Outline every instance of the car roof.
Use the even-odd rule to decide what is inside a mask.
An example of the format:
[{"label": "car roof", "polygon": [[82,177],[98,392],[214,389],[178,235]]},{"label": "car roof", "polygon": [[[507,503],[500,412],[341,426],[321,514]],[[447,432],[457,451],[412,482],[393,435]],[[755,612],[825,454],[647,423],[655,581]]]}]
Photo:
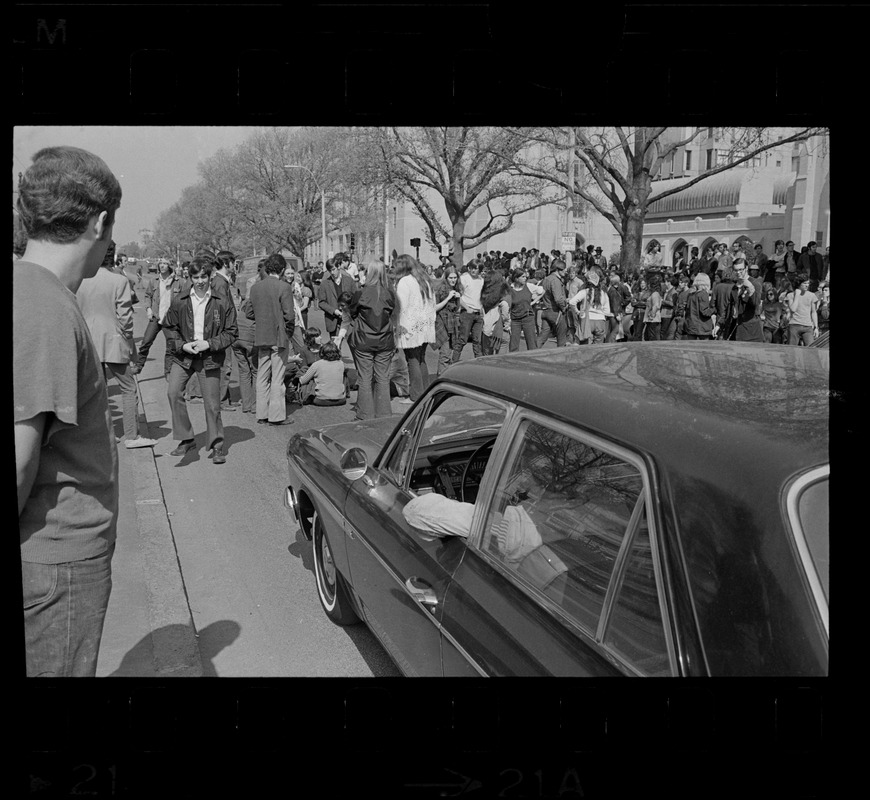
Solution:
[{"label": "car roof", "polygon": [[714,479],[716,474],[730,473],[736,485],[750,473],[775,487],[797,472],[828,461],[829,377],[829,350],[793,346],[711,341],[600,344],[518,352],[456,363],[444,374],[445,379],[478,388],[583,427],[609,439],[643,451],[668,468]]}]

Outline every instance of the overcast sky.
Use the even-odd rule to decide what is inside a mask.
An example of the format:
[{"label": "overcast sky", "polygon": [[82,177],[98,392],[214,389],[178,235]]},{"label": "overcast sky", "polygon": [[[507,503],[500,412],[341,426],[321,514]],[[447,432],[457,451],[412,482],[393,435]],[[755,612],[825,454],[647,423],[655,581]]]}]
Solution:
[{"label": "overcast sky", "polygon": [[20,126],[13,129],[13,179],[30,165],[33,154],[43,147],[55,145],[70,145],[84,148],[102,157],[118,178],[123,190],[122,204],[116,218],[113,239],[120,245],[140,240],[140,229],[152,229],[157,216],[180,198],[182,189],[198,181],[197,164],[222,148],[234,148],[255,130],[251,127],[61,126]]}]

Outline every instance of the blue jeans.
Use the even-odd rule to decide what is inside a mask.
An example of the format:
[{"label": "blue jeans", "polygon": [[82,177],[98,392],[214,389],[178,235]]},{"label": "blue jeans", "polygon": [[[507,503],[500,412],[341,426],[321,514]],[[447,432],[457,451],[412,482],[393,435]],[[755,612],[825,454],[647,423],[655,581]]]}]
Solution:
[{"label": "blue jeans", "polygon": [[[156,338],[158,332],[162,330],[161,324],[154,317],[149,321],[138,348],[138,354],[137,363],[140,370],[144,367],[150,349]],[[166,347],[164,357],[164,377],[168,379],[168,377],[173,359],[168,347]]]},{"label": "blue jeans", "polygon": [[357,417],[364,419],[391,416],[391,408],[389,380],[393,351],[367,352],[357,349],[355,353],[358,376]]},{"label": "blue jeans", "polygon": [[476,358],[481,355],[481,337],[483,325],[483,317],[481,312],[469,312],[461,308],[459,317],[460,323],[460,328],[459,333],[454,343],[453,358],[454,363],[460,360],[462,352],[469,339],[471,339],[473,356]]},{"label": "blue jeans", "polygon": [[104,554],[86,560],[56,564],[44,564],[22,561],[26,666],[27,677],[94,677],[107,606],[112,587],[111,564],[114,548],[114,542]]}]

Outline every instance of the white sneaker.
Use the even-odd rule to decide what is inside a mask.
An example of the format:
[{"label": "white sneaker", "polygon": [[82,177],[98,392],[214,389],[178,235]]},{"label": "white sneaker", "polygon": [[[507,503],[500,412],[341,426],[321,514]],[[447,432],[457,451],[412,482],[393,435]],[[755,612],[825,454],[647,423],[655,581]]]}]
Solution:
[{"label": "white sneaker", "polygon": [[138,438],[126,441],[125,446],[127,449],[131,449],[147,447],[151,447],[157,444],[157,440],[145,438],[140,435]]}]

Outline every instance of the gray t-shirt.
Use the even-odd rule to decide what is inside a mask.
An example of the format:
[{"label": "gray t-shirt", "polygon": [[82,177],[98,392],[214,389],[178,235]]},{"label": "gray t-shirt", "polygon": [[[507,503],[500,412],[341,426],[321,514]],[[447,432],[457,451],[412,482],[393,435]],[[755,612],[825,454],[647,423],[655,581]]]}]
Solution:
[{"label": "gray t-shirt", "polygon": [[51,272],[36,264],[19,261],[13,263],[13,387],[15,423],[25,421],[45,412],[47,416],[37,474],[19,520],[21,560],[49,565],[101,556],[115,540],[118,508],[118,464],[104,376],[90,334],[74,295]]}]

